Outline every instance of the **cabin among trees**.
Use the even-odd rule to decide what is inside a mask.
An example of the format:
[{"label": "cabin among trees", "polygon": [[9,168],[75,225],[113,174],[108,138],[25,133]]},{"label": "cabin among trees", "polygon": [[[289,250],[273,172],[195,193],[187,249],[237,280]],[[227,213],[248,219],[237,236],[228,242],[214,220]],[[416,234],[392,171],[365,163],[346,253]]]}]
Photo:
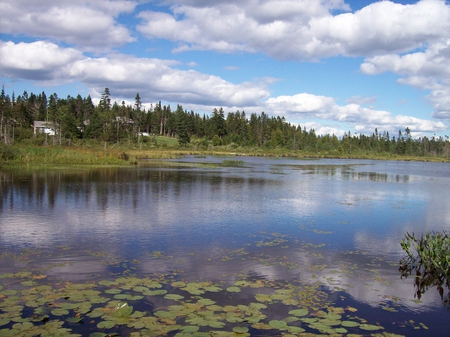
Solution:
[{"label": "cabin among trees", "polygon": [[16,97],[14,93],[9,97],[2,88],[0,99],[0,139],[2,143],[10,144],[14,142],[34,142],[38,144],[47,144],[48,136],[54,144],[73,144],[77,142],[94,142],[116,144],[128,144],[147,143],[151,146],[154,138],[143,135],[159,135],[177,138],[180,145],[201,149],[217,146],[226,146],[231,149],[239,147],[274,148],[285,148],[293,151],[318,152],[330,155],[355,155],[363,153],[450,157],[450,146],[448,137],[424,137],[413,139],[408,126],[394,135],[376,130],[370,135],[345,133],[340,139],[334,135],[316,135],[315,130],[291,124],[282,117],[271,117],[263,112],[248,114],[244,111],[226,112],[221,108],[216,108],[208,115],[185,110],[179,104],[174,111],[171,106],[158,103],[145,110],[138,93],[133,105],[111,102],[109,89],[105,88],[99,103],[94,105],[90,96],[61,98],[55,93],[47,97],[45,92],[38,94],[24,92]]},{"label": "cabin among trees", "polygon": [[55,135],[56,133],[56,129],[54,125],[50,122],[42,121],[34,121],[33,130],[34,128],[34,135],[38,134],[42,134]]}]

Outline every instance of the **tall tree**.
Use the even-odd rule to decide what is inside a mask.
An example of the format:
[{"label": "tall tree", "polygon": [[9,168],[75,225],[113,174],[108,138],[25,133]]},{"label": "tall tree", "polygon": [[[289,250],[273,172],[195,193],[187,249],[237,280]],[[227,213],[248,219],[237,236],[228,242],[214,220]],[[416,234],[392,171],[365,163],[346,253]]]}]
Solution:
[{"label": "tall tree", "polygon": [[188,132],[186,122],[186,115],[181,106],[179,105],[178,105],[176,113],[177,127],[177,131],[178,141],[179,145],[184,146],[190,142],[190,138]]}]

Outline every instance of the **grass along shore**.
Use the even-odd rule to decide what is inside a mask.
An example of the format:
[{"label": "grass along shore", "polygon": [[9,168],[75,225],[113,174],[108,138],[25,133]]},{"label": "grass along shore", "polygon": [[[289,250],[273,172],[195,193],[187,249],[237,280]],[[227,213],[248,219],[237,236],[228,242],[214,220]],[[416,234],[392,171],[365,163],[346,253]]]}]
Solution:
[{"label": "grass along shore", "polygon": [[368,153],[341,154],[336,151],[313,152],[295,151],[279,148],[266,148],[217,146],[208,148],[180,147],[169,138],[168,142],[158,146],[126,146],[91,144],[64,146],[53,145],[41,146],[28,144],[6,145],[0,144],[0,168],[23,166],[54,166],[58,165],[71,166],[75,165],[90,166],[125,166],[134,165],[145,159],[171,159],[189,155],[204,156],[208,155],[217,156],[252,156],[275,157],[286,157],[303,159],[312,158],[372,159],[377,160],[393,160],[439,162],[450,162],[450,158],[436,157],[424,157],[397,155],[386,153],[376,154]]}]

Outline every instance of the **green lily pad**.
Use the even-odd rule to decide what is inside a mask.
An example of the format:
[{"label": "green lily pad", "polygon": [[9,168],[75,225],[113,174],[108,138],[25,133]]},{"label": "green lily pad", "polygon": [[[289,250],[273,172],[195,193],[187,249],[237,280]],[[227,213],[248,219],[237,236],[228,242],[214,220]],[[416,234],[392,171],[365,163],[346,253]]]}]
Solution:
[{"label": "green lily pad", "polygon": [[306,330],[300,327],[294,326],[288,326],[287,329],[288,332],[292,334],[300,334],[306,331]]},{"label": "green lily pad", "polygon": [[342,328],[337,328],[336,327],[335,332],[339,334],[344,334],[348,332],[346,329],[341,327]]},{"label": "green lily pad", "polygon": [[287,323],[285,321],[277,320],[271,320],[270,322],[269,320],[269,324],[272,328],[279,329],[285,329],[287,327]]},{"label": "green lily pad", "polygon": [[6,290],[2,291],[2,294],[6,296],[13,296],[17,294],[18,292],[15,290]]},{"label": "green lily pad", "polygon": [[91,337],[106,337],[107,335],[103,333],[99,332],[96,332],[92,333],[88,336]]},{"label": "green lily pad", "polygon": [[341,324],[343,327],[356,327],[360,325],[360,323],[353,321],[342,321]]},{"label": "green lily pad", "polygon": [[202,299],[197,302],[203,306],[209,306],[215,304],[216,302],[212,300],[208,299]]},{"label": "green lily pad", "polygon": [[17,334],[21,331],[17,330],[3,329],[1,330],[0,331],[0,337],[6,337],[13,336],[17,336]]},{"label": "green lily pad", "polygon": [[207,286],[209,287],[205,287],[204,289],[209,292],[220,292],[222,289],[216,286]]},{"label": "green lily pad", "polygon": [[224,327],[225,325],[225,323],[217,321],[211,321],[213,322],[209,322],[208,325],[213,328],[219,328],[219,329]]},{"label": "green lily pad", "polygon": [[199,329],[199,327],[198,326],[194,326],[188,325],[190,326],[186,326],[182,328],[182,331],[185,333],[194,333],[198,331]]},{"label": "green lily pad", "polygon": [[154,312],[154,315],[158,317],[167,318],[172,319],[176,317],[176,315],[172,312],[165,311],[161,310]]},{"label": "green lily pad", "polygon": [[184,298],[184,296],[176,294],[168,294],[164,296],[165,299],[176,300],[180,300]]},{"label": "green lily pad", "polygon": [[78,317],[69,317],[71,318],[67,318],[66,321],[70,323],[75,324],[80,323],[82,320],[82,318]]},{"label": "green lily pad", "polygon": [[382,329],[384,329],[380,326],[368,324],[360,324],[359,327],[360,329],[368,331],[374,331]]},{"label": "green lily pad", "polygon": [[289,314],[294,316],[301,317],[305,316],[309,313],[308,309],[302,308],[304,309],[298,309],[289,311]]},{"label": "green lily pad", "polygon": [[51,310],[51,313],[56,316],[62,316],[70,314],[68,313],[70,312],[66,309],[58,308],[59,309],[55,309]]},{"label": "green lily pad", "polygon": [[273,299],[269,296],[271,295],[263,294],[256,294],[255,297],[256,300],[260,302],[271,302],[272,300]]},{"label": "green lily pad", "polygon": [[229,292],[234,292],[238,293],[236,292],[241,292],[241,289],[240,288],[235,286],[230,286],[232,287],[228,287],[226,290]]},{"label": "green lily pad", "polygon": [[1,326],[9,324],[10,320],[11,319],[5,318],[0,318],[0,326]]},{"label": "green lily pad", "polygon": [[133,288],[134,291],[143,293],[144,292],[149,291],[149,288],[142,286],[138,286]]},{"label": "green lily pad", "polygon": [[248,328],[247,327],[243,327],[237,326],[239,327],[233,327],[233,332],[237,333],[238,334],[246,334],[248,332]]},{"label": "green lily pad", "polygon": [[114,327],[115,325],[116,324],[112,321],[102,321],[97,324],[97,327],[100,329],[110,329]]},{"label": "green lily pad", "polygon": [[130,316],[133,310],[133,307],[128,305],[126,302],[121,302],[115,307],[115,311],[113,315],[113,317],[126,317]]}]

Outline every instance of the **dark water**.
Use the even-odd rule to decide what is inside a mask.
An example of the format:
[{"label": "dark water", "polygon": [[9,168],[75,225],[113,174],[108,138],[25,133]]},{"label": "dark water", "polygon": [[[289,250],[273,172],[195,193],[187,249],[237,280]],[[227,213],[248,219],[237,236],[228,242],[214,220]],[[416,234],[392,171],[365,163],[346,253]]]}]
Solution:
[{"label": "dark water", "polygon": [[76,282],[83,282],[113,277],[130,271],[139,277],[177,273],[191,281],[206,280],[228,285],[243,278],[290,282],[320,283],[320,288],[336,306],[358,308],[357,315],[385,327],[385,331],[407,336],[448,336],[450,329],[450,313],[444,308],[437,292],[431,288],[419,301],[415,300],[412,279],[399,279],[398,262],[404,256],[399,243],[406,232],[421,234],[427,231],[450,230],[450,165],[446,163],[427,163],[348,160],[281,160],[243,157],[231,158],[243,161],[239,166],[221,167],[224,158],[207,157],[171,160],[179,166],[146,165],[125,169],[111,168],[73,171],[61,170],[20,170],[0,172],[0,273],[15,273],[25,269],[45,271],[45,276]]}]

